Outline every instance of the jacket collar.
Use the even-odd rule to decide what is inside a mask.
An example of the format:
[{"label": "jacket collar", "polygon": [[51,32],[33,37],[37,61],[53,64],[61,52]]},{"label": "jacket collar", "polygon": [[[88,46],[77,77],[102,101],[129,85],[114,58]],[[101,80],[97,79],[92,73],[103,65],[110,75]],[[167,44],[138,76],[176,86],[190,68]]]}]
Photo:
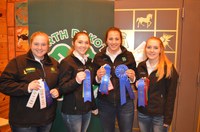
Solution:
[{"label": "jacket collar", "polygon": [[[53,64],[50,58],[47,53],[44,55],[44,59],[42,60],[43,64],[45,64],[49,65]],[[31,50],[29,50],[26,55],[26,57],[28,60],[35,61],[36,63],[36,61]]]},{"label": "jacket collar", "polygon": [[[123,46],[120,46],[122,52],[120,53],[122,54],[128,50]],[[106,54],[106,50],[108,46],[107,46],[105,47],[100,51],[104,54]]]}]

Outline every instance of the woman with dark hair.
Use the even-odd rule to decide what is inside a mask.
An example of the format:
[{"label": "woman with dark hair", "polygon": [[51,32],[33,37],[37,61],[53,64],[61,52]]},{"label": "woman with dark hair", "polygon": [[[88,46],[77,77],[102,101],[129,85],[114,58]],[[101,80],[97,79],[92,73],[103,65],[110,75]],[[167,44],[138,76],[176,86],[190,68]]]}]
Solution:
[{"label": "woman with dark hair", "polygon": [[134,96],[133,91],[130,84],[135,81],[136,64],[133,54],[126,49],[126,48],[122,46],[122,34],[119,28],[112,27],[107,30],[105,38],[106,47],[96,54],[93,62],[95,70],[96,75],[95,82],[99,85],[98,96],[97,95],[98,101],[98,106],[99,114],[102,125],[104,132],[115,132],[115,119],[117,118],[119,128],[121,132],[131,132],[132,130],[134,115],[134,101],[133,103]]}]

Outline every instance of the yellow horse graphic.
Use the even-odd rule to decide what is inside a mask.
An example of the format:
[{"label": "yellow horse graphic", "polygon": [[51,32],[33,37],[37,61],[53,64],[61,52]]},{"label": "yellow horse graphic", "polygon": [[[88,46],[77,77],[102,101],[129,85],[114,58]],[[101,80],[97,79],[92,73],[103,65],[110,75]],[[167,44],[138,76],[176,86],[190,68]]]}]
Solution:
[{"label": "yellow horse graphic", "polygon": [[142,17],[137,18],[136,22],[137,24],[138,29],[140,25],[145,26],[143,23],[146,23],[147,27],[147,28],[152,24],[151,20],[153,15],[151,14],[147,14],[146,18]]}]

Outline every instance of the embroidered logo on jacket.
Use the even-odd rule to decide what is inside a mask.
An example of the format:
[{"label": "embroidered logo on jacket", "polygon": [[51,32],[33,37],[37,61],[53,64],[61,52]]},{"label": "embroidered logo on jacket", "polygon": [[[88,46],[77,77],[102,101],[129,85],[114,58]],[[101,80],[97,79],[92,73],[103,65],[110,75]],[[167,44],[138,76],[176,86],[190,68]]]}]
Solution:
[{"label": "embroidered logo on jacket", "polygon": [[27,68],[24,70],[24,74],[27,74],[32,73],[36,71],[36,68]]},{"label": "embroidered logo on jacket", "polygon": [[57,72],[54,67],[51,67],[50,69],[51,73],[57,73]]},{"label": "embroidered logo on jacket", "polygon": [[125,62],[127,60],[126,57],[122,57],[122,61]]}]

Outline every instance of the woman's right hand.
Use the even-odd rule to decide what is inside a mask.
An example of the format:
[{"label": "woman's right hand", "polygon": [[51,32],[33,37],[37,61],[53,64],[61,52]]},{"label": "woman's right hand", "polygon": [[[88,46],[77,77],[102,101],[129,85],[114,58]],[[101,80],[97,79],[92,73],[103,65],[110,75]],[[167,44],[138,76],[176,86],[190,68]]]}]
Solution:
[{"label": "woman's right hand", "polygon": [[86,76],[85,72],[81,71],[82,72],[78,72],[76,76],[76,80],[80,85],[82,82],[86,77]]},{"label": "woman's right hand", "polygon": [[34,80],[28,84],[28,91],[31,92],[33,90],[39,90],[40,86],[41,88],[39,81],[38,80]]},{"label": "woman's right hand", "polygon": [[97,71],[97,76],[98,80],[102,80],[101,79],[106,73],[106,69],[105,71],[104,67],[100,67]]}]

